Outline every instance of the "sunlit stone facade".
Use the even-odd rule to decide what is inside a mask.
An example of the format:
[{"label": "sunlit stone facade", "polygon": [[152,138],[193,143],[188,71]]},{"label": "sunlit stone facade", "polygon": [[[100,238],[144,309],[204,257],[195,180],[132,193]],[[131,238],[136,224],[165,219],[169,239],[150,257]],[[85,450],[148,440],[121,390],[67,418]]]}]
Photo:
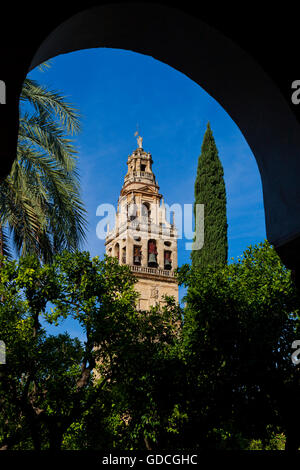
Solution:
[{"label": "sunlit stone facade", "polygon": [[177,232],[173,220],[167,221],[165,205],[152,169],[153,160],[151,154],[142,148],[142,138],[138,137],[138,147],[128,158],[127,162],[128,168],[120,194],[114,230],[108,231],[106,238],[106,254],[117,257],[120,264],[126,264],[130,266],[132,271],[138,280],[136,288],[140,295],[138,303],[138,309],[147,310],[156,303],[163,303],[163,295],[174,296],[178,302],[178,285],[173,273],[177,266]]}]

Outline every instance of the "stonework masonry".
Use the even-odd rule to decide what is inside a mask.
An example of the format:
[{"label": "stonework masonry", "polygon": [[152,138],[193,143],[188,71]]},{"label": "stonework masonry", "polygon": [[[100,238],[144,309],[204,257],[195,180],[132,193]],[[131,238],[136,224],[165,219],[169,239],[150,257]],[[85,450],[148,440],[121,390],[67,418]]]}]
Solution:
[{"label": "stonework masonry", "polygon": [[142,148],[142,137],[137,138],[138,148],[128,157],[127,164],[128,168],[120,194],[114,229],[107,233],[105,244],[107,254],[118,258],[120,264],[128,264],[138,281],[135,286],[136,290],[140,294],[137,307],[142,310],[148,310],[152,305],[164,303],[163,295],[173,296],[178,302],[178,284],[173,272],[177,267],[177,232],[173,219],[169,223],[166,219],[166,211],[163,198],[159,191],[159,187],[152,169],[153,160],[151,154]]}]

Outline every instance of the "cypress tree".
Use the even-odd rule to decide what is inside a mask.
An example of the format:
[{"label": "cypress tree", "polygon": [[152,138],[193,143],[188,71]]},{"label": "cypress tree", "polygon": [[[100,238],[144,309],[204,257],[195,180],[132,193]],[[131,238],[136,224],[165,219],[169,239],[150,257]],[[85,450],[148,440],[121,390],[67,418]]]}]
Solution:
[{"label": "cypress tree", "polygon": [[196,204],[204,204],[204,244],[202,248],[191,252],[192,266],[202,269],[204,269],[210,265],[216,268],[227,263],[228,250],[227,231],[226,200],[226,193],[223,168],[218,155],[218,151],[216,145],[209,122],[208,122],[201,149],[201,153],[198,160],[197,176],[195,182],[195,191],[194,214],[196,228]]}]

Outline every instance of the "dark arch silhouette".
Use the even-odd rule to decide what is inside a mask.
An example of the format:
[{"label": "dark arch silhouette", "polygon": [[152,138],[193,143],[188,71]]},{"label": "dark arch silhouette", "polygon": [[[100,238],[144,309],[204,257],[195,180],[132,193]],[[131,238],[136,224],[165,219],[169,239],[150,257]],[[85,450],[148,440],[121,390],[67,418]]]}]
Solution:
[{"label": "dark arch silhouette", "polygon": [[191,15],[182,10],[161,4],[141,3],[108,4],[96,6],[72,15],[71,9],[64,22],[58,25],[52,14],[53,29],[30,58],[29,54],[20,66],[19,79],[10,77],[13,85],[7,92],[12,104],[12,109],[5,121],[1,119],[3,133],[1,154],[6,159],[1,171],[3,175],[7,174],[15,155],[18,114],[18,99],[22,83],[28,71],[44,61],[59,54],[87,48],[104,47],[123,49],[149,55],[177,69],[193,80],[217,100],[239,127],[255,156],[262,180],[267,236],[269,241],[274,245],[285,264],[296,272],[296,280],[300,266],[300,219],[299,215],[300,203],[300,186],[299,182],[300,164],[300,125],[289,104],[277,86],[254,59],[223,34],[202,21],[199,17]]}]

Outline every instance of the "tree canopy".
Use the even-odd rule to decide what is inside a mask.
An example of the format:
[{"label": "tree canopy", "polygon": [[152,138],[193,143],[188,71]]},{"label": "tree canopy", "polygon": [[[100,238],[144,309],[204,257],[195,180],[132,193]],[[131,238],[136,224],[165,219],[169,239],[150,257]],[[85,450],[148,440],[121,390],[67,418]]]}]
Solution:
[{"label": "tree canopy", "polygon": [[[113,395],[122,393],[122,410],[118,405],[118,418],[120,423],[126,413],[130,413],[133,440],[146,440],[148,447],[151,439],[155,442],[157,430],[153,429],[150,386],[159,374],[154,365],[166,368],[168,363],[162,363],[163,352],[168,350],[176,339],[176,322],[180,321],[180,313],[170,298],[163,310],[153,309],[150,313],[136,311],[137,294],[134,288],[134,279],[128,266],[120,266],[116,259],[108,257],[101,261],[97,257],[92,259],[87,252],[71,254],[64,251],[51,265],[43,264],[34,256],[22,257],[19,262],[4,260],[0,275],[0,294],[4,299],[0,306],[0,324],[1,338],[7,346],[7,363],[1,366],[0,399],[1,403],[0,447],[7,448],[61,449],[66,431],[85,415],[88,428],[97,424],[91,417],[91,409],[105,416],[112,405]],[[41,324],[41,317],[50,324],[57,324],[68,316],[78,321],[87,338],[83,345],[77,338],[73,339],[67,334],[48,335]],[[84,438],[82,434],[80,446],[84,445]]]},{"label": "tree canopy", "polygon": [[[115,258],[91,259],[88,252],[63,253],[57,256],[52,264],[43,264],[34,256],[22,257],[19,262],[3,260],[0,282],[0,294],[3,298],[0,308],[0,324],[1,338],[7,346],[7,362],[0,366],[1,379],[0,386],[0,445],[2,449],[105,449],[134,450],[277,449],[297,449],[299,445],[297,399],[299,392],[299,369],[291,362],[292,344],[299,333],[299,294],[293,283],[290,271],[285,268],[273,248],[265,242],[257,246],[250,246],[237,261],[217,269],[210,267],[205,271],[194,266],[179,269],[178,278],[180,283],[189,287],[184,311],[172,298],[166,297],[164,306],[157,306],[146,312],[136,310],[135,280],[128,266],[119,264]],[[75,319],[87,337],[83,342],[67,334],[49,335],[45,329],[45,322],[58,325],[67,317]]]}]

